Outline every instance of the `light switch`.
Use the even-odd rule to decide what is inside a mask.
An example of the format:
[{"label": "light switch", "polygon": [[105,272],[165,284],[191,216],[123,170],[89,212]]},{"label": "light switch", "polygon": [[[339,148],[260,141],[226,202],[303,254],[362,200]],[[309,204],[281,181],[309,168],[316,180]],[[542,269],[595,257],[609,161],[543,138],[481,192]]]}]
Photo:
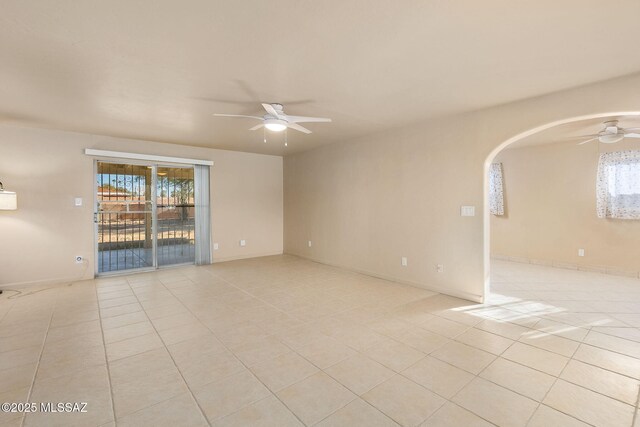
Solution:
[{"label": "light switch", "polygon": [[461,216],[472,217],[470,216],[475,216],[475,206],[461,206]]},{"label": "light switch", "polygon": [[214,243],[213,245],[213,249],[216,250],[220,249],[219,248],[219,243]]},{"label": "light switch", "polygon": [[408,265],[408,261],[407,257],[402,257],[401,260],[401,264],[404,268],[405,267]]},{"label": "light switch", "polygon": [[312,242],[310,239],[308,242],[308,247],[312,247]]},{"label": "light switch", "polygon": [[74,199],[74,204],[77,208],[78,207],[83,205],[83,199],[78,197]]}]

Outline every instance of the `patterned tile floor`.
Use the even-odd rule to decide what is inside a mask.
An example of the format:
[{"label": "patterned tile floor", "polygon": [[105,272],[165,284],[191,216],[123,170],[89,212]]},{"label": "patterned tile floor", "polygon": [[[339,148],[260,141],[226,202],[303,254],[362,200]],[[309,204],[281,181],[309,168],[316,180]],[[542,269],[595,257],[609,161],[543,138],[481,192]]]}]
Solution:
[{"label": "patterned tile floor", "polygon": [[87,402],[87,413],[0,413],[0,425],[239,426],[492,426],[633,426],[640,381],[640,280],[501,261],[493,263],[493,293],[489,304],[481,305],[403,285],[339,270],[286,255],[218,264],[210,267],[187,267],[80,282],[16,296],[8,291],[0,299],[0,402]]}]

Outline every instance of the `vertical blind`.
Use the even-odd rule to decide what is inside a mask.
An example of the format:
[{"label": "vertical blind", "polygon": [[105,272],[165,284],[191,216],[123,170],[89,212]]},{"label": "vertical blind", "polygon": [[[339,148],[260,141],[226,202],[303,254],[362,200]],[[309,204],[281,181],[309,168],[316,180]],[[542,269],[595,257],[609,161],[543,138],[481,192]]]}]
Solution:
[{"label": "vertical blind", "polygon": [[195,265],[211,264],[211,220],[210,197],[210,167],[207,165],[194,165],[195,193],[195,240],[196,244],[195,253]]}]

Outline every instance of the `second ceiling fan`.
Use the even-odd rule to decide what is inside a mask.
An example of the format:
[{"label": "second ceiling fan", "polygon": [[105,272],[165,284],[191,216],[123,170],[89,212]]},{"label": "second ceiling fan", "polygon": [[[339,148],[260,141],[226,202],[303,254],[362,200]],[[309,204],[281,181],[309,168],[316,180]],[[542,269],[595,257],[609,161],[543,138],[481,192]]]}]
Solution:
[{"label": "second ceiling fan", "polygon": [[618,120],[612,120],[604,122],[604,129],[596,134],[580,136],[575,138],[587,138],[577,145],[581,145],[597,140],[602,143],[609,144],[618,142],[625,138],[640,138],[640,133],[635,132],[640,130],[640,128],[623,128],[618,126]]}]

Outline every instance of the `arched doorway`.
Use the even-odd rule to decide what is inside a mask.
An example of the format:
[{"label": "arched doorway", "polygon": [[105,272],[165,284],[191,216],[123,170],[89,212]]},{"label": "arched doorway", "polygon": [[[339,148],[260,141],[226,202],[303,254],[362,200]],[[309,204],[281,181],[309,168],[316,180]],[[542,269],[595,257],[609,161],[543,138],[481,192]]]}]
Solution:
[{"label": "arched doorway", "polygon": [[483,302],[486,302],[490,294],[491,282],[491,216],[489,212],[489,187],[488,176],[490,165],[499,153],[508,147],[525,139],[557,127],[574,123],[593,120],[600,120],[604,122],[609,118],[616,117],[640,117],[640,112],[636,111],[626,112],[612,112],[600,113],[571,117],[550,122],[530,129],[520,133],[506,140],[493,149],[487,157],[484,164],[483,205],[484,220],[483,225],[483,231],[484,283]]}]

